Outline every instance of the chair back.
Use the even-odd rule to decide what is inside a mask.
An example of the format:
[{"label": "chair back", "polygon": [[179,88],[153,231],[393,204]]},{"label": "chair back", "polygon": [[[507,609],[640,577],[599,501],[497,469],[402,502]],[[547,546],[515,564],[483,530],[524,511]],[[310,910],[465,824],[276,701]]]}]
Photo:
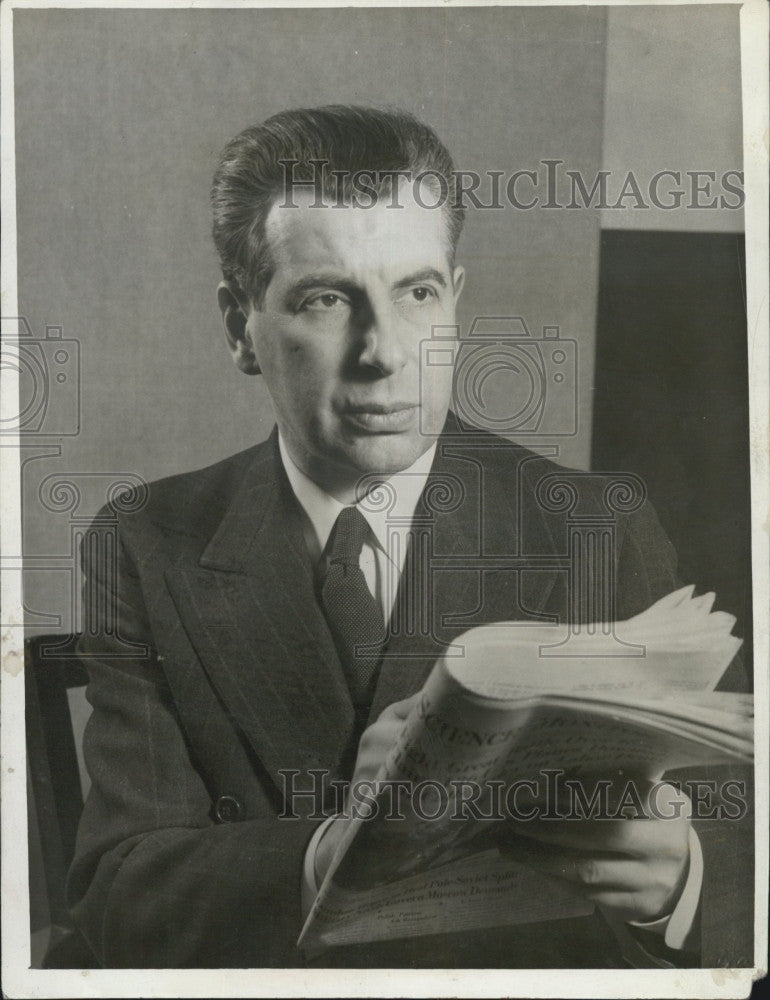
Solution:
[{"label": "chair back", "polygon": [[50,947],[73,931],[66,900],[66,877],[74,855],[77,829],[83,806],[83,793],[76,741],[83,735],[74,731],[68,691],[88,684],[88,674],[75,653],[76,635],[45,635],[29,638],[25,643],[26,730],[29,792],[33,800],[38,829],[44,879],[51,924]]}]

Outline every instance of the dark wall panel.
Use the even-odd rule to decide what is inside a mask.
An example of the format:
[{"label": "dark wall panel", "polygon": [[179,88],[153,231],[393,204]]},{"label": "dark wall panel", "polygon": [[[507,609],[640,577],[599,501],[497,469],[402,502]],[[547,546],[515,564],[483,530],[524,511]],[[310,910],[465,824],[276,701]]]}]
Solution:
[{"label": "dark wall panel", "polygon": [[744,246],[742,234],[603,231],[601,245],[592,460],[594,469],[634,471],[644,479],[662,522],[679,553],[682,579],[717,593],[717,605],[739,617],[735,631],[750,645],[751,605],[750,574],[750,500]]}]

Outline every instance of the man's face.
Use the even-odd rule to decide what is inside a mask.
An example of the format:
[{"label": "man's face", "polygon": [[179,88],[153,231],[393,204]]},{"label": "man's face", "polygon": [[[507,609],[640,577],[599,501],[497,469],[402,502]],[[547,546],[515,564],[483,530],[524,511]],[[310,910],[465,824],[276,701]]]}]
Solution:
[{"label": "man's face", "polygon": [[413,201],[408,188],[399,193],[400,208],[390,208],[388,198],[370,208],[342,207],[310,208],[312,194],[295,208],[273,206],[265,226],[276,268],[260,309],[250,305],[245,329],[273,402],[278,426],[297,465],[328,492],[348,501],[360,476],[370,473],[387,475],[406,468],[430,447],[443,425],[451,398],[452,370],[448,365],[420,369],[420,345],[435,324],[452,324],[463,279],[462,268],[450,272],[443,210],[427,210]]}]

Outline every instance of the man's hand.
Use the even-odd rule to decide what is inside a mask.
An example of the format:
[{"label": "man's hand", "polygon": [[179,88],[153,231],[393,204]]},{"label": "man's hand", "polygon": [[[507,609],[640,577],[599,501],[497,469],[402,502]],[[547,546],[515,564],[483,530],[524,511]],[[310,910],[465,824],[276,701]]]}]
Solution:
[{"label": "man's hand", "polygon": [[500,847],[522,862],[578,886],[582,894],[611,916],[623,921],[650,921],[671,915],[685,884],[689,863],[690,800],[672,785],[658,786],[656,801],[658,811],[675,818],[657,818],[646,808],[648,818],[534,820],[523,822],[508,822]]},{"label": "man's hand", "polygon": [[[419,692],[409,698],[393,704],[384,710],[375,723],[365,730],[361,738],[351,784],[366,781],[374,782],[388,754],[400,735],[407,717],[420,698]],[[326,873],[350,819],[343,815],[337,818],[328,825],[316,850],[315,863],[316,880],[319,885]]]},{"label": "man's hand", "polygon": [[365,730],[360,739],[357,757],[351,784],[363,781],[373,781],[377,776],[384,761],[403,730],[404,724],[411,711],[418,703],[420,697],[419,693],[388,706],[374,723]]}]

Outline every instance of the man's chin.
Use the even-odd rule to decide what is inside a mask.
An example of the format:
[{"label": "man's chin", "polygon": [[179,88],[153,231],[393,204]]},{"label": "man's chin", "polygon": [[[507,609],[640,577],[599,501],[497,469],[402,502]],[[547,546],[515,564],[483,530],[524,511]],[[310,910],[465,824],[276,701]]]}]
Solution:
[{"label": "man's chin", "polygon": [[425,435],[383,435],[376,437],[371,437],[361,442],[351,451],[349,457],[352,468],[362,475],[388,477],[409,468],[434,445],[436,438]]},{"label": "man's chin", "polygon": [[408,469],[435,444],[437,437],[413,431],[407,434],[366,434],[343,437],[331,433],[316,441],[316,446],[301,467],[326,492],[345,503],[353,502],[377,483]]}]

